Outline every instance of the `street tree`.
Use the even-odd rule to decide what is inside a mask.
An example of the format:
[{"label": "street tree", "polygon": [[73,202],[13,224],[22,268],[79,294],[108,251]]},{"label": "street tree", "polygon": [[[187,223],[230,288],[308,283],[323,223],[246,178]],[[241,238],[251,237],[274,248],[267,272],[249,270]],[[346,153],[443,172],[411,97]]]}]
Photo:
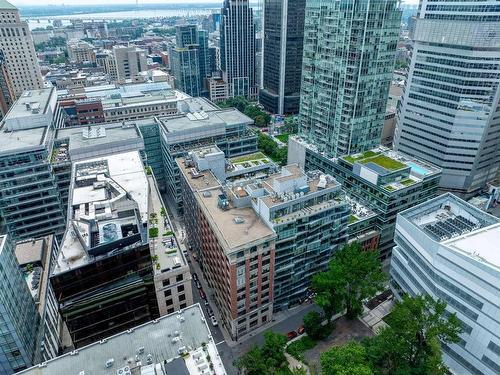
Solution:
[{"label": "street tree", "polygon": [[378,251],[364,251],[359,243],[354,242],[344,246],[341,250],[336,253],[330,261],[328,270],[313,276],[312,285],[317,294],[316,301],[318,305],[324,309],[326,316],[330,319],[335,312],[345,309],[348,318],[356,318],[362,311],[362,303],[363,299],[373,296],[377,291],[383,288],[386,277],[381,268],[381,264]]},{"label": "street tree", "polygon": [[442,358],[440,342],[445,344],[456,343],[460,340],[461,325],[455,314],[447,314],[446,309],[446,303],[440,300],[435,300],[427,295],[413,298],[405,296],[402,301],[397,303],[388,320],[389,326],[381,331],[379,335],[365,340],[364,344],[367,352],[367,357],[372,367],[379,374],[400,374],[419,375],[432,374],[439,375],[447,373],[447,367],[442,363]]},{"label": "street tree", "polygon": [[333,347],[329,350],[321,354],[320,359],[322,371],[322,375],[373,375],[374,373],[367,364],[366,359],[366,351],[362,344],[353,341],[341,346]]}]

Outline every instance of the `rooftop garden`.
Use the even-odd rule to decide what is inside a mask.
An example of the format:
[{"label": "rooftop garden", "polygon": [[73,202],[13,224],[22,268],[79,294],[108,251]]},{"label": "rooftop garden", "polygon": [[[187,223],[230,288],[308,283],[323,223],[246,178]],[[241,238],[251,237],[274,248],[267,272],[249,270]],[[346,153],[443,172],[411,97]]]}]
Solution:
[{"label": "rooftop garden", "polygon": [[349,219],[348,223],[350,224],[354,223],[358,221],[358,218],[355,216],[351,214],[349,217]]},{"label": "rooftop garden", "polygon": [[366,164],[371,162],[380,166],[388,170],[395,171],[403,168],[407,166],[406,165],[396,160],[384,155],[375,155],[377,156],[370,157],[360,161],[362,164]]},{"label": "rooftop garden", "polygon": [[290,135],[294,135],[295,134],[287,133],[283,133],[285,134],[280,134],[275,136],[275,138],[276,138],[283,143],[287,144]]},{"label": "rooftop garden", "polygon": [[263,159],[267,159],[266,155],[265,155],[261,152],[258,152],[250,154],[241,156],[230,159],[232,163],[237,163],[250,162],[257,161]]},{"label": "rooftop garden", "polygon": [[401,183],[401,184],[405,186],[409,186],[415,184],[416,182],[416,181],[410,178],[406,178],[408,179],[405,179],[399,182]]},{"label": "rooftop garden", "polygon": [[355,162],[368,158],[375,156],[379,154],[378,152],[370,151],[370,150],[359,154],[347,155],[343,157],[343,159],[352,164]]}]

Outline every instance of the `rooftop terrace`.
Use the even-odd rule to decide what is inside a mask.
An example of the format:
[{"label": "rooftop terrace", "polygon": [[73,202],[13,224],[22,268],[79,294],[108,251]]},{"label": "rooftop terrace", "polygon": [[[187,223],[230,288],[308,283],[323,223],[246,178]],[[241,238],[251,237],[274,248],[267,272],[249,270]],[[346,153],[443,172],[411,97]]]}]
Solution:
[{"label": "rooftop terrace", "polygon": [[193,173],[194,168],[186,167],[183,158],[178,158],[177,163],[181,172],[193,191],[196,198],[217,235],[227,251],[231,251],[243,246],[250,246],[251,243],[269,240],[275,237],[274,231],[267,226],[251,207],[236,207],[228,203],[227,205],[221,206],[221,201],[227,201],[227,196],[223,189],[210,171],[205,171]]},{"label": "rooftop terrace", "polygon": [[20,372],[19,374],[28,375],[82,374],[105,375],[128,374],[144,374],[200,375],[208,373],[211,361],[215,375],[224,375],[226,372],[204,317],[200,304],[195,304],[181,311],[160,318],[79,349]]}]

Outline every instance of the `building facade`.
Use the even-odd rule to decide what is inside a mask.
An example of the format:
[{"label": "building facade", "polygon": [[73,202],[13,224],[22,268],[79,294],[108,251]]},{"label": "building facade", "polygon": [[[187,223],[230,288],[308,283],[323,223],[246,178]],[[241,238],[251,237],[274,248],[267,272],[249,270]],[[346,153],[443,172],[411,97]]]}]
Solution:
[{"label": "building facade", "polygon": [[251,207],[229,206],[228,198],[219,182],[210,170],[196,170],[181,157],[177,162],[180,171],[183,196],[186,206],[190,207],[185,216],[187,238],[190,245],[200,257],[199,261],[202,265],[205,278],[215,294],[215,300],[221,315],[221,323],[235,341],[255,329],[271,321],[273,312],[273,285],[275,246],[275,234],[256,214]]},{"label": "building facade", "polygon": [[43,87],[43,80],[36,54],[30,30],[27,22],[21,21],[18,9],[14,6],[5,0],[0,1],[0,50],[3,51],[11,84],[16,98],[21,95],[24,91],[40,89]]},{"label": "building facade", "polygon": [[294,114],[299,112],[302,65],[305,8],[306,0],[264,0],[264,24],[263,59],[263,79],[262,88],[259,93],[259,101],[269,112],[279,114]]},{"label": "building facade", "polygon": [[8,110],[14,101],[14,94],[13,89],[8,72],[6,60],[2,50],[0,50],[0,120],[7,114]]},{"label": "building facade", "polygon": [[[383,259],[388,258],[393,245],[394,231],[397,213],[404,209],[425,201],[435,196],[437,192],[441,169],[415,158],[392,151],[382,146],[362,153],[334,158],[330,158],[317,151],[315,147],[297,137],[289,139],[289,163],[297,163],[306,170],[320,170],[331,175],[337,180],[348,195],[377,214],[375,230],[380,233],[379,248]],[[354,225],[352,235],[359,233]]]},{"label": "building facade", "polygon": [[59,313],[57,300],[49,280],[51,269],[59,248],[56,238],[50,234],[49,236],[17,242],[15,245],[15,253],[20,269],[21,269],[28,288],[37,307],[40,319],[36,340],[36,349],[34,359],[34,363],[41,363],[57,356],[61,348],[62,321]]},{"label": "building facade", "polygon": [[175,78],[175,85],[177,89],[181,90],[191,96],[198,97],[201,95],[201,84],[202,80],[200,74],[200,61],[199,50],[196,45],[192,45],[185,47],[175,47],[170,50],[171,68],[172,73]]},{"label": "building facade", "polygon": [[[73,162],[68,204],[68,219],[67,226],[51,276],[51,283],[58,300],[60,313],[65,323],[74,346],[78,348],[159,317],[159,311],[154,283],[154,271],[161,260],[153,258],[150,248],[150,229],[154,224],[150,221],[149,200],[149,185],[142,161],[138,151],[130,151]],[[157,236],[158,241],[162,242],[162,236]]]},{"label": "building facade", "polygon": [[497,248],[500,235],[500,220],[489,215],[451,194],[447,193],[436,198],[409,209],[399,214],[397,219],[395,241],[391,263],[391,287],[396,297],[400,298],[404,293],[412,296],[424,294],[446,301],[448,313],[455,313],[462,325],[459,343],[442,345],[444,363],[450,368],[452,373],[477,375],[496,374],[500,372],[498,357],[500,352],[500,307],[499,294],[500,265]]},{"label": "building facade", "polygon": [[255,99],[258,94],[258,88],[256,82],[256,47],[255,28],[253,16],[253,11],[249,4],[249,0],[225,0],[221,12],[220,42],[221,68],[224,81],[228,84],[230,97],[240,96],[244,96],[250,99]]},{"label": "building facade", "polygon": [[65,216],[52,165],[52,143],[55,128],[62,126],[63,120],[62,113],[58,106],[55,87],[41,90],[29,91],[23,94],[14,104],[0,125],[0,213],[1,219],[13,241],[51,234],[61,235],[64,231],[65,223]]},{"label": "building facade", "polygon": [[0,337],[0,371],[5,374],[10,374],[26,368],[33,364],[36,348],[36,339],[38,332],[39,316],[33,299],[17,262],[11,242],[7,235],[1,235],[0,240],[0,276],[2,288],[0,288],[0,320],[2,327],[2,333]]},{"label": "building facade", "polygon": [[139,73],[143,71],[147,70],[147,66],[146,51],[135,46],[131,46],[127,47],[123,46],[114,46],[113,49],[116,65],[117,76],[118,80],[124,80],[133,78]]},{"label": "building facade", "polygon": [[78,64],[89,63],[96,63],[96,54],[93,45],[85,41],[73,41],[75,40],[68,42],[67,46],[68,56],[69,60]]},{"label": "building facade", "polygon": [[412,36],[414,42],[407,83],[397,117],[395,147],[403,152],[433,163],[444,169],[439,188],[469,197],[474,195],[500,172],[500,21],[497,1],[474,1],[460,6],[451,1],[431,2],[423,1],[419,9]]},{"label": "building facade", "polygon": [[401,14],[396,0],[388,0],[336,1],[312,0],[307,2],[305,13],[304,38],[299,133],[310,142],[316,145],[318,150],[334,157],[364,151],[377,146],[380,142],[380,138],[383,126],[388,93],[394,66],[394,56],[399,35]]}]

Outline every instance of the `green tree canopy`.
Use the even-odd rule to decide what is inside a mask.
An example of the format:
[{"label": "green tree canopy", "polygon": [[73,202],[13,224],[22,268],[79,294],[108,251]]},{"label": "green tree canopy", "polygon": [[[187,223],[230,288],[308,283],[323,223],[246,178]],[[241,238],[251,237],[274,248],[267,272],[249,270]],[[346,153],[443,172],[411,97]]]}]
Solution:
[{"label": "green tree canopy", "polygon": [[311,311],[304,315],[303,322],[304,328],[308,336],[315,340],[323,338],[324,332],[324,328],[322,324],[323,318],[317,311]]},{"label": "green tree canopy", "polygon": [[348,318],[356,318],[362,311],[362,300],[373,295],[379,290],[383,288],[386,278],[385,274],[381,271],[381,263],[379,259],[379,253],[376,251],[364,251],[359,243],[355,242],[345,246],[338,252],[334,255],[329,264],[329,269],[325,272],[320,273],[314,276],[312,282],[313,288],[317,293],[316,301],[319,306],[323,308],[328,319],[330,320],[334,313],[346,308]]},{"label": "green tree canopy", "polygon": [[264,334],[265,341],[262,347],[254,346],[245,354],[235,361],[235,366],[239,369],[244,369],[246,375],[267,375],[290,374],[287,361],[284,353],[287,340],[285,336],[271,331],[266,331]]},{"label": "green tree canopy", "polygon": [[374,374],[366,362],[366,352],[364,347],[360,343],[354,342],[350,342],[345,345],[331,348],[331,349],[321,354],[320,360],[322,369],[322,375],[372,375]]},{"label": "green tree canopy", "polygon": [[448,373],[442,360],[440,341],[447,344],[458,342],[461,326],[459,321],[454,314],[448,314],[445,309],[447,304],[441,300],[436,301],[429,296],[420,296],[413,298],[405,296],[402,301],[397,303],[390,316],[389,327],[382,330],[379,335],[365,340],[365,345],[367,356],[372,368],[376,370],[376,374],[397,374],[424,375],[429,374],[438,375]]}]

